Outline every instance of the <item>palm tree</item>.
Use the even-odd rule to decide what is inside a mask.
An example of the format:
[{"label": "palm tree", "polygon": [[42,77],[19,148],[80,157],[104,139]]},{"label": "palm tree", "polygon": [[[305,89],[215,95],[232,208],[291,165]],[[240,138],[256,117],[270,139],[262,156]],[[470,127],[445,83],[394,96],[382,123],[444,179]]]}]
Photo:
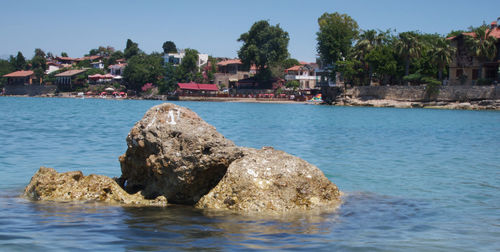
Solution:
[{"label": "palm tree", "polygon": [[405,76],[409,76],[409,67],[411,58],[420,57],[425,46],[423,42],[421,42],[417,33],[415,32],[404,32],[399,34],[399,39],[395,42],[395,47],[397,54],[401,56],[405,61]]},{"label": "palm tree", "polygon": [[478,58],[480,62],[480,76],[483,77],[483,71],[484,61],[488,60],[491,61],[494,59],[497,53],[496,45],[496,38],[490,35],[492,29],[489,29],[485,26],[481,26],[473,31],[471,35],[466,37],[466,44],[468,48],[472,55]]},{"label": "palm tree", "polygon": [[365,62],[365,57],[369,52],[373,50],[378,46],[382,44],[385,39],[385,33],[381,32],[377,33],[377,31],[373,30],[366,30],[360,35],[360,39],[357,42],[354,48],[354,58],[364,63],[368,67],[369,73],[369,85],[372,81],[373,69],[369,62]]},{"label": "palm tree", "polygon": [[432,61],[438,66],[438,79],[442,81],[442,73],[445,68],[452,60],[453,55],[456,53],[456,48],[451,46],[448,40],[445,39],[441,37],[439,39],[435,40],[430,52]]}]

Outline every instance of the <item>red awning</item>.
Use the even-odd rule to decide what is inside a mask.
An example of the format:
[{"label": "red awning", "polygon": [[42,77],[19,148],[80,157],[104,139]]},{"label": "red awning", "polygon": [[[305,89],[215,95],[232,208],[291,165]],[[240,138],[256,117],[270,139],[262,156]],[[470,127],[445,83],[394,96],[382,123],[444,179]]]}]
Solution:
[{"label": "red awning", "polygon": [[217,84],[200,84],[192,82],[188,83],[178,83],[179,88],[183,90],[190,90],[209,91],[219,91],[219,90],[216,85]]}]

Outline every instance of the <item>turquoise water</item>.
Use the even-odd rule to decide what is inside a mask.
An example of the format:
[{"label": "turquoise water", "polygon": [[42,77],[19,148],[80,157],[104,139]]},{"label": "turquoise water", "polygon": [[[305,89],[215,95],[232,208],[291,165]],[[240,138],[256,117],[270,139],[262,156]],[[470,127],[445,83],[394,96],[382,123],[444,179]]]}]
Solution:
[{"label": "turquoise water", "polygon": [[172,206],[165,208],[132,208],[95,204],[30,202],[18,196],[40,166],[50,166],[60,171],[81,170],[86,174],[93,173],[115,176],[121,175],[118,158],[126,149],[125,137],[134,123],[142,117],[146,110],[161,101],[130,101],[0,97],[0,224],[0,251],[41,250],[187,250],[308,249],[362,251],[500,251],[500,113],[488,111],[455,111],[439,110],[318,106],[298,104],[269,104],[176,102],[182,106],[189,107],[238,145],[253,147],[272,146],[301,157],[319,167],[345,193],[344,204],[337,213],[278,216],[246,216],[223,212],[202,211],[183,206]]}]

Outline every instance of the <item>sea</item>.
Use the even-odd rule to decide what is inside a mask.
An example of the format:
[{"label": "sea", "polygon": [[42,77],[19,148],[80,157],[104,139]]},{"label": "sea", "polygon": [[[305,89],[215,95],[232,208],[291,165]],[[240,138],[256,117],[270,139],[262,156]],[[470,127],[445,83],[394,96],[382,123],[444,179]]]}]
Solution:
[{"label": "sea", "polygon": [[324,106],[320,105],[200,102],[173,102],[194,111],[237,145],[258,148],[269,146],[296,155],[317,166],[343,193],[343,203],[337,211],[270,215],[198,210],[189,206],[173,205],[165,207],[127,207],[91,202],[34,202],[20,196],[39,166],[51,167],[61,172],[80,170],[86,175],[93,173],[115,177],[121,174],[118,157],[125,152],[127,133],[149,108],[165,101],[0,97],[0,251],[199,251],[267,250],[370,251],[500,251],[500,111],[475,111]]}]

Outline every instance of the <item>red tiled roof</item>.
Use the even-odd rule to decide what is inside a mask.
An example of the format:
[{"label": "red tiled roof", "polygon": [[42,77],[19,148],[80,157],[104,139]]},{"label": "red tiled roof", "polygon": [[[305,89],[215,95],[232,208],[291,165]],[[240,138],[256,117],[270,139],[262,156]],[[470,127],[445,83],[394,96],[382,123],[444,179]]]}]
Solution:
[{"label": "red tiled roof", "polygon": [[69,61],[73,61],[77,60],[76,58],[66,57],[56,57],[57,60]]},{"label": "red tiled roof", "polygon": [[231,64],[242,64],[241,60],[239,59],[233,59],[231,60],[225,60],[217,63],[218,66],[225,66]]},{"label": "red tiled roof", "polygon": [[95,55],[91,56],[86,56],[79,58],[75,59],[75,60],[79,61],[90,60],[90,61],[101,58],[103,57],[98,55]]},{"label": "red tiled roof", "polygon": [[191,83],[178,83],[179,88],[185,90],[193,90],[210,91],[217,91],[219,90],[216,85],[217,84],[200,84],[193,82],[189,82]]},{"label": "red tiled roof", "polygon": [[26,77],[30,76],[34,74],[34,72],[30,70],[26,71],[22,70],[21,71],[17,71],[7,74],[3,75],[3,77]]},{"label": "red tiled roof", "polygon": [[294,66],[289,68],[285,70],[285,72],[292,71],[299,71],[302,66],[298,65],[296,66]]},{"label": "red tiled roof", "polygon": [[[497,27],[492,30],[491,31],[490,36],[491,36],[497,39],[500,39],[500,28],[498,27]],[[462,35],[469,36],[475,36],[475,33],[473,32],[468,32],[466,33],[462,33]],[[458,36],[454,36],[447,38],[448,40],[452,40],[456,38]],[[491,29],[486,29],[486,33],[488,33],[490,30]]]},{"label": "red tiled roof", "polygon": [[81,70],[70,70],[54,75],[57,77],[69,77],[82,73],[86,71],[85,69]]},{"label": "red tiled roof", "polygon": [[305,65],[310,63],[303,61],[298,62],[302,65]]}]

